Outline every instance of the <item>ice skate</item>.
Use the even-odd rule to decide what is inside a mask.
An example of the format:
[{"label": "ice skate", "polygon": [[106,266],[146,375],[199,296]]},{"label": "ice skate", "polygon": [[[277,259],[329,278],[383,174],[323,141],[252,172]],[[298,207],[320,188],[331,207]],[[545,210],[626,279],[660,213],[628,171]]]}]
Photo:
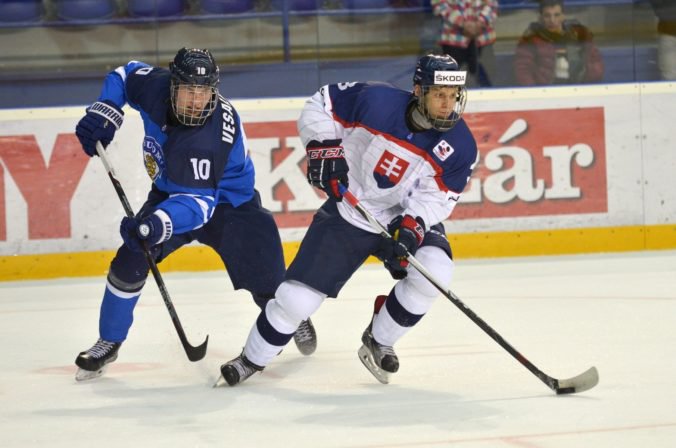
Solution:
[{"label": "ice skate", "polygon": [[221,375],[214,385],[214,387],[220,387],[226,383],[230,386],[234,386],[244,381],[257,372],[261,372],[264,368],[253,363],[247,359],[243,352],[238,357],[222,365],[220,369],[221,371]]},{"label": "ice skate", "polygon": [[392,347],[379,344],[373,337],[370,326],[362,334],[362,339],[363,345],[358,351],[359,358],[364,365],[374,376],[378,381],[384,384],[389,383],[389,378],[391,374],[397,372],[399,367],[399,361]]},{"label": "ice skate", "polygon": [[300,353],[305,356],[308,356],[315,352],[317,345],[317,338],[315,329],[309,317],[307,320],[302,321],[293,336],[294,341]]},{"label": "ice skate", "polygon": [[100,377],[105,372],[107,365],[113,362],[117,359],[118,353],[121,343],[109,342],[99,338],[95,344],[89,349],[80,353],[74,362],[79,368],[75,377],[77,381],[84,381]]}]

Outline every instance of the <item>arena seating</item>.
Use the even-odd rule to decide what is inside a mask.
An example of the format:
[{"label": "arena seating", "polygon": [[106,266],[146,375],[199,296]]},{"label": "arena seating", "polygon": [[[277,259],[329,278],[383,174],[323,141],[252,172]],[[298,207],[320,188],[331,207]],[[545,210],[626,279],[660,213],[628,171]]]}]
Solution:
[{"label": "arena seating", "polygon": [[390,0],[343,0],[343,5],[346,9],[350,9],[354,10],[359,9],[366,9],[385,8],[390,7]]},{"label": "arena seating", "polygon": [[179,16],[185,11],[186,5],[184,0],[128,0],[127,10],[129,15],[133,17],[160,17]]},{"label": "arena seating", "polygon": [[0,22],[10,23],[19,22],[29,22],[41,20],[43,11],[42,10],[42,2],[39,0],[0,0]]},{"label": "arena seating", "polygon": [[103,20],[111,18],[116,13],[116,4],[114,0],[56,0],[55,4],[57,17],[61,20],[69,21],[70,20]]},{"label": "arena seating", "polygon": [[321,9],[322,4],[322,0],[273,0],[272,3],[273,9],[281,11],[284,7],[284,1],[288,2],[288,9],[291,11],[309,11],[314,10]]},{"label": "arena seating", "polygon": [[232,14],[248,12],[254,10],[254,0],[201,0],[200,7],[202,12],[208,14]]}]

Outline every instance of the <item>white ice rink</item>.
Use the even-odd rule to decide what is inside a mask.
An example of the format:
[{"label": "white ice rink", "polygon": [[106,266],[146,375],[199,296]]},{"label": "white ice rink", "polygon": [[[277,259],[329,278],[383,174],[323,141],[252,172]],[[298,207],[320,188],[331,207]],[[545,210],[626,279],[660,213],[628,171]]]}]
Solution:
[{"label": "white ice rink", "polygon": [[188,338],[195,346],[210,334],[208,354],[201,362],[190,363],[184,354],[156,286],[150,278],[135,314],[136,320],[117,362],[111,365],[105,377],[87,383],[74,382],[74,357],[96,340],[99,306],[105,278],[0,283],[0,379],[0,447],[271,447],[338,447],[605,448],[676,448],[676,251],[459,262],[452,289],[465,303],[545,373],[558,378],[572,377],[594,365],[600,370],[600,384],[593,390],[577,395],[557,396],[442,296],[429,313],[396,347],[402,366],[389,385],[379,384],[357,359],[361,333],[369,321],[374,296],[388,292],[393,283],[383,268],[369,264],[356,274],[336,300],[328,300],[314,317],[320,346],[313,356],[304,359],[291,343],[266,370],[238,387],[212,389],[220,364],[238,354],[258,311],[246,292],[234,292],[225,273],[168,274],[164,277]]}]

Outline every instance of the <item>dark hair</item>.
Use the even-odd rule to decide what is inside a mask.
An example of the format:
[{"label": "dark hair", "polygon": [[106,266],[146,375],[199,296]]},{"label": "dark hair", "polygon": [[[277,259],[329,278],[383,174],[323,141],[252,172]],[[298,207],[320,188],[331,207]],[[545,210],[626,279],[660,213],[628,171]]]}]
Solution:
[{"label": "dark hair", "polygon": [[543,9],[547,7],[560,6],[563,11],[564,7],[563,0],[540,0],[539,3],[540,3],[539,10],[541,14],[543,10]]}]

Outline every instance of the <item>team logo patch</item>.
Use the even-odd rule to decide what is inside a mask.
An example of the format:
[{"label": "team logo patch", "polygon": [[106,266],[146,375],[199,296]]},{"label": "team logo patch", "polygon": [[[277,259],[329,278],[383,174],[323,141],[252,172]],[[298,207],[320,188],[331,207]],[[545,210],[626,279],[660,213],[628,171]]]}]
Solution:
[{"label": "team logo patch", "polygon": [[448,157],[454,153],[454,149],[449,143],[444,140],[442,140],[433,148],[433,152],[441,161],[445,161]]},{"label": "team logo patch", "polygon": [[396,156],[388,151],[384,151],[374,170],[373,175],[379,188],[385,189],[395,187],[403,177],[409,165],[408,162]]},{"label": "team logo patch", "polygon": [[153,137],[146,136],[143,142],[143,158],[145,169],[152,181],[155,181],[160,175],[164,167],[164,160],[161,146]]}]

